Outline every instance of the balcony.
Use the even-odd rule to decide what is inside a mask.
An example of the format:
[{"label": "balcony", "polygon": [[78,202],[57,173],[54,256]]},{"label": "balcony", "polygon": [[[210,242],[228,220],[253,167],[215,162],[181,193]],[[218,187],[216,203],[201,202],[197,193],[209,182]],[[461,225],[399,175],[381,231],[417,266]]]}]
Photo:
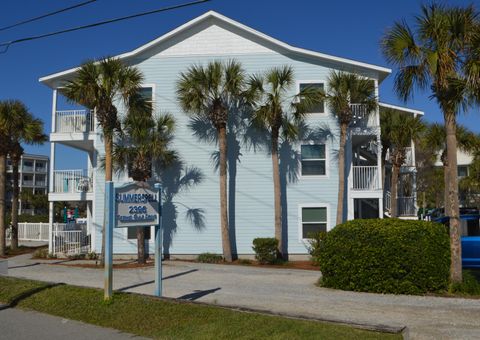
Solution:
[{"label": "balcony", "polygon": [[35,172],[38,173],[46,173],[46,166],[36,166],[35,168]]},{"label": "balcony", "polygon": [[95,132],[95,121],[93,111],[89,110],[68,110],[64,111],[56,111],[54,128],[50,136],[50,142],[58,142],[74,148],[86,151],[91,151],[93,148],[93,141],[95,137],[92,133]]},{"label": "balcony", "polygon": [[[399,217],[416,217],[417,212],[415,204],[415,197],[397,197],[397,213]],[[391,195],[390,191],[385,191],[384,198],[384,208],[387,212],[391,212]]]},{"label": "balcony", "polygon": [[32,166],[23,165],[22,170],[22,172],[34,172],[34,167]]},{"label": "balcony", "polygon": [[35,186],[45,187],[47,184],[45,180],[41,181],[43,180],[36,180],[35,182]]},{"label": "balcony", "polygon": [[362,104],[350,104],[352,115],[353,120],[352,121],[352,127],[360,128],[364,128],[371,127],[378,125],[375,118],[375,111],[371,112],[368,112],[366,105]]},{"label": "balcony", "polygon": [[33,186],[34,183],[33,180],[23,180],[22,183],[23,186]]},{"label": "balcony", "polygon": [[353,166],[352,174],[353,178],[353,185],[352,190],[380,190],[379,175],[379,171],[378,166]]},{"label": "balcony", "polygon": [[86,133],[93,132],[95,126],[93,116],[93,112],[90,110],[69,110],[65,111],[57,111],[55,119],[56,120],[54,133]]},{"label": "balcony", "polygon": [[81,193],[92,192],[92,179],[91,175],[89,175],[87,170],[83,169],[81,170],[55,170],[53,176],[54,185],[53,186],[53,193]]},{"label": "balcony", "polygon": [[[415,164],[413,155],[413,151],[412,147],[405,147],[405,159],[402,165],[402,166],[407,167],[415,167]],[[386,156],[385,159],[386,161],[390,161],[390,150],[387,150]]]}]

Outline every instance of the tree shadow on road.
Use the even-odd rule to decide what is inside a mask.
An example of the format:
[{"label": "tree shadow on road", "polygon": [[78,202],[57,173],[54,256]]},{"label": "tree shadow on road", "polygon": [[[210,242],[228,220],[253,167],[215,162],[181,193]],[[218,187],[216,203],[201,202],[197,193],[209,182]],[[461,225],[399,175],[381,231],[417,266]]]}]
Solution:
[{"label": "tree shadow on road", "polygon": [[222,288],[218,287],[217,288],[206,290],[196,290],[192,293],[191,293],[178,297],[178,299],[183,300],[195,301],[196,300],[202,297],[213,293],[221,289]]}]

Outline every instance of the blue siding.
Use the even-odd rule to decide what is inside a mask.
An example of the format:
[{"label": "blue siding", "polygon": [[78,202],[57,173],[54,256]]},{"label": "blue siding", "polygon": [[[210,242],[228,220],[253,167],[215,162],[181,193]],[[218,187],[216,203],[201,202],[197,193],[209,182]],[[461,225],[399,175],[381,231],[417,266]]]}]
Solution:
[{"label": "blue siding", "polygon": [[[131,61],[145,74],[145,84],[155,84],[155,98],[157,110],[161,112],[171,112],[177,119],[177,128],[174,146],[187,166],[194,166],[200,169],[204,177],[200,184],[173,196],[163,219],[166,230],[165,244],[170,254],[197,254],[203,252],[221,253],[218,176],[214,169],[211,156],[216,149],[216,145],[199,141],[188,126],[189,118],[177,105],[175,93],[175,85],[180,73],[186,70],[191,64],[205,63],[213,59],[228,59],[224,57],[199,56],[185,57],[154,57],[146,59],[138,59]],[[239,254],[252,254],[252,240],[257,237],[274,237],[273,183],[271,158],[266,150],[254,150],[242,144],[237,165],[235,199],[234,227],[237,250]],[[335,155],[338,148],[338,127],[335,119],[328,114],[310,116],[307,121],[311,127],[329,126],[334,137],[325,140],[327,145],[329,176],[325,178],[298,179],[287,184],[286,191],[286,203],[288,231],[288,250],[290,254],[307,254],[305,244],[300,240],[298,215],[299,205],[316,203],[329,206],[329,216],[328,227],[332,228],[335,223],[338,182],[338,169]],[[315,80],[326,81],[332,65],[315,63],[272,52],[272,54],[244,55],[230,56],[241,62],[248,73],[261,72],[274,66],[287,65],[293,66],[296,80]],[[100,171],[96,178],[94,225],[96,229],[96,252],[101,250],[101,235],[99,231],[103,220],[104,175]],[[136,253],[136,240],[126,241],[126,230],[115,230],[114,253]],[[200,208],[204,213],[205,228],[197,230],[186,218],[186,209]],[[103,153],[103,145],[100,137],[96,143],[101,158]],[[290,146],[293,151],[300,152],[299,144]],[[297,89],[293,86],[291,94],[293,95]]]}]

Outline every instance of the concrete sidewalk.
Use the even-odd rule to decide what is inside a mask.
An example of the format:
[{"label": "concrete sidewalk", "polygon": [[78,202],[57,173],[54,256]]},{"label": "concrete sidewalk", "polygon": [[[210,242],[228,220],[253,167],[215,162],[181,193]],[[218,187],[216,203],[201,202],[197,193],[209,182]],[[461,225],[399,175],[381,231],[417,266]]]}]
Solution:
[{"label": "concrete sidewalk", "polygon": [[[317,271],[311,271],[288,269],[274,269],[244,266],[214,265],[185,262],[175,262],[165,261],[164,266],[164,295],[169,297],[200,301],[214,304],[263,310],[295,316],[301,316],[370,325],[385,325],[395,327],[407,326],[411,338],[420,339],[480,339],[480,300],[451,298],[387,295],[341,291],[316,287],[315,284],[321,274]],[[42,263],[46,261],[32,260],[24,255],[9,259],[9,275],[45,281],[50,281],[103,288],[103,271],[98,269],[78,268]],[[153,268],[114,270],[114,290],[153,294],[153,287],[154,272]]]},{"label": "concrete sidewalk", "polygon": [[97,326],[32,311],[26,311],[7,308],[0,311],[0,322],[1,326],[0,339],[5,339],[26,340],[35,339],[62,340],[66,339],[73,340],[81,340],[85,339],[94,340],[107,340],[146,339],[112,329]]}]

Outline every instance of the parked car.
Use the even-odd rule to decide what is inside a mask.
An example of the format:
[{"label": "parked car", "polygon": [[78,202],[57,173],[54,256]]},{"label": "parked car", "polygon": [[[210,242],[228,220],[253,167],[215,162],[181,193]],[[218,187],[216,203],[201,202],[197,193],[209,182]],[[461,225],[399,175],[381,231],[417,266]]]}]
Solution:
[{"label": "parked car", "polygon": [[[462,266],[468,268],[480,268],[480,214],[478,209],[474,208],[460,208],[461,232],[462,254]],[[449,226],[449,217],[443,214],[443,209],[437,209],[432,212],[430,219],[435,222],[438,222]]]}]

